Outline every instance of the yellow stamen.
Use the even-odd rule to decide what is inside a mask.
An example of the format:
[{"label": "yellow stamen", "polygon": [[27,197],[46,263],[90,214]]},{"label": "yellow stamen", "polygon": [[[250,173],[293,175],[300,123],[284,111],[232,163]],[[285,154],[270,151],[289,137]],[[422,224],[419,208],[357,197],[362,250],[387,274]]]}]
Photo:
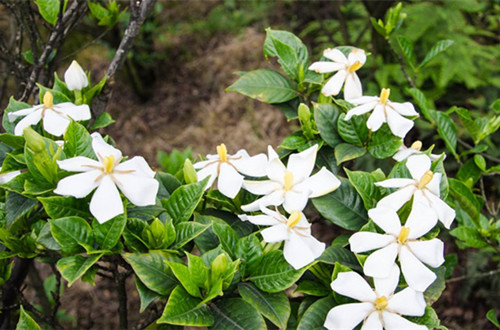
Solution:
[{"label": "yellow stamen", "polygon": [[53,97],[52,93],[51,93],[47,91],[44,95],[43,100],[43,104],[45,108],[52,108],[53,104]]},{"label": "yellow stamen", "polygon": [[422,147],[422,142],[418,140],[416,141],[412,144],[410,148],[416,150],[416,151],[420,151]]},{"label": "yellow stamen", "polygon": [[223,143],[216,147],[217,151],[217,153],[222,163],[227,161],[227,149],[224,143]]},{"label": "yellow stamen", "polygon": [[380,297],[375,300],[375,307],[377,311],[383,311],[388,305],[388,301],[386,297],[384,296]]},{"label": "yellow stamen", "polygon": [[426,186],[433,178],[433,172],[429,170],[423,175],[418,185],[418,189],[422,189],[426,187]]},{"label": "yellow stamen", "polygon": [[292,188],[293,184],[293,173],[289,171],[286,171],[284,177],[284,189],[285,191],[289,191]]},{"label": "yellow stamen", "polygon": [[410,233],[410,228],[405,227],[403,226],[398,236],[398,243],[403,244],[407,241],[409,233]]},{"label": "yellow stamen", "polygon": [[359,61],[357,61],[349,67],[348,71],[352,73],[353,72],[357,71],[358,69],[362,67],[363,64]]},{"label": "yellow stamen", "polygon": [[115,159],[113,155],[108,156],[104,157],[103,161],[104,169],[103,168],[104,173],[111,173],[113,170],[115,162]]},{"label": "yellow stamen", "polygon": [[302,217],[302,213],[299,211],[294,211],[290,216],[287,221],[287,225],[289,228],[293,228],[294,226],[298,224],[298,223]]},{"label": "yellow stamen", "polygon": [[390,89],[388,88],[383,88],[380,95],[380,103],[382,104],[386,104],[388,100],[390,93]]}]

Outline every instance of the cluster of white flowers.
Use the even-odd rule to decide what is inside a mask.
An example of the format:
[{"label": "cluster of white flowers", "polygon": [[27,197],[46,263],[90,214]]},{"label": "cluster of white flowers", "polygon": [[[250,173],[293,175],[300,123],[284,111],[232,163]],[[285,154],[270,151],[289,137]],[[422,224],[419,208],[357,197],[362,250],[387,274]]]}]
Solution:
[{"label": "cluster of white flowers", "polygon": [[[311,235],[311,225],[302,212],[306,205],[309,198],[319,197],[336,189],[340,184],[340,180],[332,173],[325,168],[320,169],[317,173],[311,176],[315,163],[318,146],[315,145],[299,153],[290,155],[287,166],[282,163],[278,155],[270,145],[268,149],[268,156],[261,154],[251,157],[243,150],[238,151],[235,155],[227,155],[226,145],[222,144],[217,147],[217,155],[207,155],[207,160],[195,163],[194,167],[199,170],[197,173],[198,181],[210,176],[208,187],[212,186],[228,197],[233,199],[243,187],[254,195],[264,195],[256,201],[241,207],[245,212],[260,211],[264,214],[257,215],[240,215],[241,220],[250,222],[256,225],[271,226],[261,232],[265,242],[272,243],[284,241],[284,258],[296,269],[302,268],[313,261],[323,253],[326,244],[320,242]],[[245,180],[242,174],[252,177],[266,177],[270,180]],[[278,211],[277,207],[281,205],[290,216],[286,217]],[[266,206],[274,206],[276,211],[269,210]]]}]

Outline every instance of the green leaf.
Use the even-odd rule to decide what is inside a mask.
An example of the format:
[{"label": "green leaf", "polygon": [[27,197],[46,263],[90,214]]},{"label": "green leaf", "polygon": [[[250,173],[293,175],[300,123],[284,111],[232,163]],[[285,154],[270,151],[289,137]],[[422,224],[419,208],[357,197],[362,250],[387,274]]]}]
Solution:
[{"label": "green leaf", "polygon": [[87,131],[84,126],[72,120],[69,125],[64,135],[65,144],[64,145],[64,152],[67,158],[78,156],[82,156],[90,158],[95,158],[94,152],[92,148],[92,139],[90,135]]},{"label": "green leaf", "polygon": [[127,217],[125,214],[121,214],[101,224],[99,224],[95,219],[93,222],[93,232],[97,243],[98,243],[102,250],[110,250],[117,245],[127,223]]},{"label": "green leaf", "polygon": [[246,73],[225,90],[231,92],[236,92],[265,103],[282,103],[291,100],[298,96],[294,85],[288,80],[280,74],[274,71],[267,69],[259,69]]},{"label": "green leaf", "polygon": [[167,200],[162,201],[162,205],[167,211],[173,220],[174,225],[183,222],[188,221],[199,202],[200,202],[203,195],[204,189],[209,179],[207,178],[200,182],[182,186],[175,190]]},{"label": "green leaf", "polygon": [[306,280],[304,280],[297,283],[297,287],[294,291],[294,293],[302,293],[311,296],[324,297],[330,295],[332,291],[331,288],[324,286],[322,283],[314,281]]},{"label": "green leaf", "polygon": [[479,219],[479,215],[482,208],[482,205],[478,201],[475,196],[472,192],[471,189],[461,182],[455,179],[449,179],[450,191],[451,196],[457,200],[461,208],[466,211],[475,223],[478,223]]},{"label": "green leaf", "polygon": [[493,325],[495,325],[499,330],[500,328],[500,323],[497,318],[496,313],[494,309],[491,309],[487,312],[486,317]]},{"label": "green leaf", "polygon": [[215,319],[213,326],[213,328],[218,330],[251,329],[266,329],[266,325],[265,321],[257,310],[251,305],[240,298],[231,298],[218,301],[217,303],[211,306]]},{"label": "green leaf", "polygon": [[458,157],[456,150],[457,141],[458,139],[455,125],[449,115],[445,113],[437,111],[432,111],[436,119],[439,136],[442,138],[445,143],[447,149],[456,157]]},{"label": "green leaf", "polygon": [[352,185],[348,180],[341,178],[341,186],[334,191],[326,195],[312,199],[313,204],[323,217],[335,224],[343,228],[356,231],[369,220],[361,198]]},{"label": "green leaf", "polygon": [[236,244],[239,238],[235,231],[228,225],[224,223],[214,222],[212,225],[212,229],[219,239],[220,243],[225,251],[232,257],[236,256],[234,255]]},{"label": "green leaf", "polygon": [[390,129],[387,125],[383,125],[382,127],[373,134],[368,144],[368,152],[374,157],[380,159],[384,159],[392,156],[396,153],[403,143],[402,139],[400,137],[393,135]]},{"label": "green leaf", "polygon": [[70,99],[63,93],[53,89],[48,88],[42,85],[37,83],[37,85],[39,88],[39,96],[40,100],[43,100],[43,97],[46,92],[50,92],[53,96],[53,103],[55,104],[67,102],[71,102],[71,99]]},{"label": "green leaf", "polygon": [[[52,25],[55,25],[57,21],[59,12],[60,10],[61,0],[36,0],[35,3],[38,7],[39,11],[41,15],[45,20],[46,21]],[[67,0],[64,0],[63,8],[63,12],[66,6]]]},{"label": "green leaf", "polygon": [[89,128],[92,130],[96,130],[102,128],[104,128],[116,122],[111,116],[108,112],[103,112],[94,122],[92,126]]},{"label": "green leaf", "polygon": [[452,40],[440,40],[432,47],[426,55],[425,57],[418,67],[421,68],[425,66],[433,59],[442,52],[444,51],[454,43],[454,41]]},{"label": "green leaf", "polygon": [[408,320],[414,323],[423,325],[427,327],[429,329],[439,329],[440,327],[440,321],[438,316],[434,309],[430,306],[426,306],[424,315],[419,317],[407,317]]},{"label": "green leaf", "polygon": [[261,260],[259,267],[255,269],[247,279],[251,281],[260,289],[266,292],[274,293],[286,290],[296,282],[300,278],[307,268],[307,266],[298,270],[294,269],[284,258],[282,250],[275,250],[264,255]]},{"label": "green leaf", "polygon": [[360,265],[356,258],[355,254],[345,248],[338,246],[329,246],[317,260],[319,262],[328,264],[333,265],[338,262],[343,265],[351,268],[360,270]]},{"label": "green leaf", "polygon": [[156,299],[160,296],[155,292],[149,289],[142,283],[138,277],[139,276],[134,276],[136,287],[139,295],[140,301],[140,313],[143,313],[146,308]]},{"label": "green leaf", "polygon": [[176,238],[171,248],[174,249],[179,249],[189,242],[194,239],[200,235],[210,227],[210,225],[205,225],[200,223],[194,222],[184,222],[178,224],[175,226],[176,234]]},{"label": "green leaf", "polygon": [[348,120],[344,120],[346,114],[342,113],[339,117],[337,121],[338,132],[341,137],[345,142],[356,145],[356,146],[363,147],[368,137],[368,130],[363,116],[354,116]]},{"label": "green leaf", "polygon": [[20,317],[18,322],[16,326],[16,330],[41,330],[40,326],[36,323],[32,317],[27,313],[22,305],[20,307]]},{"label": "green leaf", "polygon": [[324,329],[323,325],[326,319],[328,313],[335,305],[335,300],[330,296],[318,300],[308,307],[304,314],[300,320],[298,325],[297,330],[303,330]]},{"label": "green leaf", "polygon": [[332,104],[324,103],[314,104],[314,118],[321,137],[329,146],[334,147],[343,142],[337,130],[337,122],[341,111],[336,105]]},{"label": "green leaf", "polygon": [[151,251],[148,253],[141,254],[129,253],[123,253],[122,256],[132,267],[136,275],[147,288],[165,296],[171,292],[177,284],[177,280],[168,266],[166,262],[171,258],[167,253],[159,251]]},{"label": "green leaf", "polygon": [[413,98],[415,102],[419,107],[422,113],[425,118],[426,119],[431,122],[431,123],[435,121],[430,111],[431,111],[432,106],[429,101],[423,93],[422,91],[416,88],[410,88],[406,90]]},{"label": "green leaf", "polygon": [[415,65],[415,56],[413,43],[406,37],[402,35],[398,35],[397,38],[398,43],[406,60],[410,65],[413,69]]},{"label": "green leaf", "polygon": [[10,192],[6,197],[5,206],[5,220],[8,228],[15,222],[22,217],[33,210],[36,206],[38,204],[36,200],[28,198],[22,195],[18,194],[14,192]]},{"label": "green leaf", "polygon": [[183,287],[190,295],[195,297],[202,298],[202,296],[197,284],[191,279],[191,275],[189,270],[187,266],[183,264],[176,262],[168,262],[169,267],[171,268],[174,274]]},{"label": "green leaf", "polygon": [[61,274],[63,278],[68,281],[68,288],[77,280],[81,277],[101,258],[103,254],[100,254],[93,254],[88,257],[80,256],[72,256],[61,258],[57,263],[57,268]]},{"label": "green leaf", "polygon": [[373,175],[367,172],[359,171],[349,171],[348,169],[344,169],[351,183],[358,193],[363,200],[364,205],[366,210],[373,208],[376,204],[382,197],[379,189],[375,185],[376,180]]},{"label": "green leaf", "polygon": [[467,131],[472,138],[476,144],[480,141],[480,137],[481,129],[477,123],[475,122],[471,116],[470,112],[466,109],[464,108],[454,107],[454,112],[459,116],[460,120],[467,130]]},{"label": "green leaf", "polygon": [[54,219],[71,216],[78,216],[84,218],[90,217],[89,209],[89,205],[87,201],[83,199],[77,199],[73,197],[51,196],[53,197],[38,197],[38,199],[42,204],[48,216]]},{"label": "green leaf", "polygon": [[251,283],[240,283],[238,286],[238,292],[244,300],[253,306],[263,315],[281,329],[285,329],[291,312],[291,307],[287,295],[283,292],[273,294],[267,293],[261,291]]},{"label": "green leaf", "polygon": [[[8,113],[32,107],[31,105],[24,102],[21,102],[16,100],[11,96],[8,103],[7,107],[4,111],[2,119],[2,126],[7,133],[14,134],[14,128],[16,124],[15,123],[10,121],[8,117]],[[22,119],[19,119],[15,121],[18,121]]]},{"label": "green leaf", "polygon": [[156,322],[160,324],[165,323],[184,326],[212,326],[214,323],[214,316],[206,304],[200,304],[201,300],[191,296],[180,286],[177,286],[172,292],[166,305],[162,315]]},{"label": "green leaf", "polygon": [[92,249],[93,240],[92,235],[92,230],[89,224],[82,218],[74,216],[55,219],[49,219],[51,226],[51,231],[52,235],[64,252],[71,253],[76,253],[81,252],[83,247],[88,251]]},{"label": "green leaf", "polygon": [[435,269],[431,269],[435,273],[437,277],[435,281],[427,288],[424,294],[425,299],[428,304],[431,305],[438,300],[445,288],[446,287],[445,280],[446,267],[442,266]]},{"label": "green leaf", "polygon": [[209,270],[202,258],[192,254],[186,253],[188,260],[189,264],[188,269],[189,267],[189,274],[193,282],[199,287],[205,287],[206,280],[208,280]]},{"label": "green leaf", "polygon": [[1,133],[0,136],[0,141],[6,144],[14,149],[17,149],[24,148],[25,140],[23,136],[17,136],[13,134],[7,133]]},{"label": "green leaf", "polygon": [[258,238],[254,235],[250,235],[239,239],[236,245],[234,252],[235,256],[240,259],[246,270],[246,273],[250,273],[254,271],[256,267],[258,267],[263,256],[263,249]]},{"label": "green leaf", "polygon": [[461,240],[467,247],[478,248],[485,248],[489,245],[477,230],[473,228],[464,226],[460,226],[450,231],[450,235],[451,235]]},{"label": "green leaf", "polygon": [[335,148],[335,152],[336,164],[339,165],[344,162],[358,158],[362,156],[366,153],[366,149],[347,143],[339,143]]}]

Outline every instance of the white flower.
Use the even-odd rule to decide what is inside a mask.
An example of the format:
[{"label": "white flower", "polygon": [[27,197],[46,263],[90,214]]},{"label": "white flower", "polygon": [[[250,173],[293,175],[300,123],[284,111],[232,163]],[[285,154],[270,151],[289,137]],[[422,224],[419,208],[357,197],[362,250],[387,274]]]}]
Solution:
[{"label": "white flower", "polygon": [[65,82],[69,90],[73,91],[74,90],[80,90],[88,86],[88,80],[87,76],[79,64],[74,60],[73,60],[71,64],[65,72],[64,77]]},{"label": "white flower", "polygon": [[287,262],[296,269],[300,269],[312,262],[322,254],[325,249],[325,244],[319,241],[311,235],[311,225],[307,220],[303,213],[299,211],[294,211],[288,219],[280,213],[272,211],[262,206],[261,211],[266,214],[253,216],[241,215],[239,216],[241,220],[250,222],[256,225],[272,226],[261,231],[261,234],[266,242],[273,243],[284,241],[284,256]]},{"label": "white flower", "polygon": [[323,54],[323,55],[334,62],[321,61],[313,63],[308,69],[320,73],[336,72],[322,88],[322,92],[325,96],[338,95],[345,81],[344,92],[344,98],[347,100],[362,97],[362,86],[358,76],[355,72],[366,62],[366,55],[364,50],[355,48],[350,53],[347,58],[345,56],[339,49],[326,49]]},{"label": "white flower", "polygon": [[57,162],[59,166],[63,170],[82,173],[69,176],[59,181],[54,193],[66,196],[72,196],[78,198],[82,198],[88,195],[97,187],[90,202],[90,211],[97,220],[102,223],[124,212],[123,205],[117,186],[128,200],[138,206],[154,205],[159,183],[154,178],[155,174],[142,157],[135,157],[120,164],[123,157],[121,151],[111,146],[105,142],[99,133],[92,133],[92,147],[99,161],[85,157],[79,156]]},{"label": "white flower", "polygon": [[265,168],[267,162],[267,158],[265,154],[260,154],[250,157],[246,151],[242,149],[233,155],[228,155],[226,146],[223,144],[217,146],[217,155],[207,155],[207,160],[195,163],[194,168],[198,170],[197,175],[199,182],[209,176],[211,176],[205,189],[209,189],[213,184],[217,177],[217,188],[221,193],[230,198],[234,198],[238,193],[242,186],[244,178],[239,172],[251,177],[260,177],[266,175]]},{"label": "white flower", "polygon": [[429,240],[417,240],[431,230],[437,222],[436,216],[432,210],[423,205],[416,204],[413,208],[404,226],[402,226],[396,211],[383,207],[379,207],[369,210],[368,215],[375,223],[387,233],[383,234],[371,232],[358,232],[352,235],[349,240],[351,251],[359,253],[378,249],[369,255],[364,264],[364,273],[368,276],[380,278],[387,277],[394,266],[396,257],[398,256],[402,272],[408,285],[415,290],[422,292],[436,279],[436,274],[426,267],[423,263],[435,268],[440,266],[444,261],[444,245],[442,241],[436,238]]},{"label": "white flower", "polygon": [[[400,162],[404,160],[413,155],[422,154],[421,150],[422,146],[422,142],[417,140],[408,148],[404,145],[400,147],[398,151],[393,155],[393,159],[399,162]],[[429,158],[433,161],[434,161],[440,158],[442,156],[439,154],[430,154]],[[446,154],[444,157],[446,158]]]},{"label": "white flower", "polygon": [[53,95],[49,92],[45,92],[43,99],[43,104],[38,105],[31,108],[24,109],[17,111],[7,113],[9,121],[13,122],[17,117],[26,116],[16,124],[14,131],[15,135],[22,135],[25,128],[36,124],[43,119],[43,127],[45,131],[55,136],[62,136],[65,132],[70,122],[70,118],[76,121],[88,120],[92,117],[88,105],[78,105],[68,102],[53,104]]},{"label": "white flower", "polygon": [[269,160],[266,170],[270,180],[258,181],[245,180],[243,184],[243,188],[256,195],[265,195],[254,202],[240,207],[247,212],[259,210],[260,206],[266,206],[270,205],[277,206],[283,204],[284,209],[289,213],[303,210],[307,203],[308,199],[318,197],[326,194],[338,188],[340,184],[340,180],[332,173],[325,168],[321,168],[319,172],[311,176],[315,163],[318,146],[315,145],[297,154],[292,154],[289,158],[286,168],[277,154],[270,145],[268,148]]},{"label": "white flower", "polygon": [[374,278],[375,290],[358,274],[354,272],[343,272],[339,273],[337,279],[331,283],[332,290],[340,294],[361,301],[360,303],[352,303],[339,305],[330,310],[325,321],[324,325],[328,330],[349,329],[354,329],[360,322],[364,322],[361,330],[376,329],[383,329],[393,330],[410,329],[427,330],[425,326],[416,324],[402,317],[401,315],[414,316],[420,316],[424,315],[426,305],[424,299],[423,294],[410,288],[406,288],[394,294],[399,282],[399,269],[394,265],[389,277],[382,279],[378,278]]},{"label": "white flower", "polygon": [[367,127],[373,131],[377,131],[385,121],[387,123],[392,133],[397,136],[403,138],[414,125],[413,121],[402,116],[418,116],[418,114],[415,110],[413,105],[409,102],[402,103],[392,102],[388,99],[390,94],[390,89],[383,88],[379,97],[373,96],[364,96],[354,99],[349,100],[349,102],[357,106],[348,111],[344,119],[348,120],[354,115],[361,115],[370,111],[373,110],[367,122]]},{"label": "white flower", "polygon": [[[8,182],[17,176],[21,174],[21,171],[17,170],[15,171],[13,171],[0,174],[0,184],[3,184]],[[1,166],[0,169],[1,171]]]},{"label": "white flower", "polygon": [[378,186],[389,188],[400,188],[395,192],[383,198],[378,202],[377,207],[382,206],[398,210],[408,201],[413,197],[413,205],[425,205],[433,210],[436,214],[439,220],[449,229],[455,217],[456,213],[447,203],[440,199],[440,191],[441,173],[434,173],[430,170],[431,166],[431,161],[427,155],[413,155],[408,158],[406,165],[410,172],[412,179],[404,178],[398,178],[390,179],[375,183]]}]

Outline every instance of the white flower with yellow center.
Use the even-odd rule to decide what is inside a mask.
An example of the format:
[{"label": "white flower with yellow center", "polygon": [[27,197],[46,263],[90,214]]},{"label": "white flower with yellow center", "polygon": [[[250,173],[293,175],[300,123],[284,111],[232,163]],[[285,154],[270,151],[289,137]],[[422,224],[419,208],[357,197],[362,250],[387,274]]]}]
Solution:
[{"label": "white flower with yellow center", "polygon": [[311,225],[307,220],[303,213],[299,211],[295,211],[287,218],[277,211],[275,212],[266,208],[262,207],[261,210],[264,214],[254,216],[240,215],[240,219],[244,221],[248,221],[256,225],[272,226],[261,231],[261,234],[266,242],[273,243],[284,241],[284,256],[286,261],[295,269],[299,269],[307,265],[312,262],[322,254],[325,249],[325,244],[319,241],[311,235]]},{"label": "white flower with yellow center", "polygon": [[417,205],[424,205],[428,208],[431,208],[445,227],[449,229],[455,217],[456,213],[449,205],[440,198],[440,185],[442,174],[430,171],[431,165],[431,161],[427,155],[413,155],[408,158],[406,164],[413,179],[405,178],[398,178],[390,179],[375,183],[375,185],[387,188],[399,188],[397,191],[383,198],[378,202],[377,207],[381,206],[391,208],[396,211],[398,210],[413,197],[413,208]]},{"label": "white flower with yellow center", "polygon": [[395,265],[391,271],[389,277],[382,279],[378,278],[374,278],[375,290],[358,274],[354,272],[345,272],[339,273],[336,279],[331,284],[331,288],[339,294],[352,298],[362,302],[339,305],[330,310],[325,321],[324,325],[328,330],[349,329],[354,329],[359,323],[363,322],[361,330],[383,329],[392,330],[410,329],[425,330],[428,328],[412,322],[401,316],[420,316],[424,315],[426,306],[423,294],[410,288],[406,288],[394,294],[399,282],[399,269]]},{"label": "white flower with yellow center", "polygon": [[210,188],[218,177],[216,187],[221,193],[230,198],[234,198],[240,190],[244,180],[244,176],[239,173],[253,177],[260,177],[266,174],[265,168],[267,163],[267,158],[265,154],[260,154],[250,157],[248,153],[242,149],[233,155],[228,155],[226,145],[222,144],[217,147],[217,155],[207,154],[207,160],[195,163],[194,168],[198,170],[197,175],[199,182],[209,176],[210,176],[206,189]]},{"label": "white flower with yellow center", "polygon": [[319,146],[315,145],[299,153],[290,155],[286,168],[270,145],[268,148],[269,162],[266,169],[267,175],[270,180],[258,181],[245,180],[243,184],[243,188],[256,195],[265,195],[252,203],[242,206],[242,210],[246,212],[257,211],[263,206],[267,206],[271,205],[276,206],[283,204],[284,209],[289,213],[303,210],[307,203],[308,199],[318,197],[326,194],[338,188],[341,182],[335,175],[323,167],[315,174],[311,176],[315,164],[318,147]]},{"label": "white flower with yellow center", "polygon": [[401,225],[399,217],[394,210],[383,207],[379,207],[369,210],[368,214],[375,224],[384,230],[386,234],[382,234],[371,232],[358,232],[352,235],[349,240],[351,252],[360,253],[373,250],[377,250],[368,256],[364,264],[364,273],[368,276],[380,278],[387,277],[394,266],[396,257],[398,257],[402,272],[408,285],[415,290],[422,292],[436,279],[435,273],[425,266],[424,263],[432,267],[439,267],[444,261],[444,245],[442,241],[436,238],[429,240],[419,240],[419,238],[431,230],[437,222],[435,213],[424,205],[416,204],[413,208],[404,226]]},{"label": "white flower with yellow center", "polygon": [[31,108],[23,109],[13,112],[9,112],[8,115],[9,121],[13,122],[17,117],[25,117],[17,123],[14,130],[15,135],[22,135],[25,128],[37,124],[41,119],[43,122],[43,127],[45,131],[55,136],[62,136],[65,132],[70,122],[70,118],[76,121],[88,120],[92,117],[88,105],[77,105],[67,102],[56,104],[53,103],[53,95],[49,92],[45,92],[43,99],[43,104],[38,105]]},{"label": "white flower with yellow center", "polygon": [[414,123],[413,121],[402,116],[418,116],[418,114],[415,110],[413,105],[409,102],[401,103],[393,102],[389,101],[390,89],[383,88],[379,97],[375,96],[364,96],[347,101],[357,106],[348,111],[344,119],[348,120],[355,115],[361,115],[368,112],[373,111],[367,122],[367,127],[373,131],[377,131],[385,121],[387,123],[392,133],[399,137],[404,138],[408,131],[413,127]]},{"label": "white flower with yellow center", "polygon": [[338,95],[343,85],[344,85],[344,98],[347,100],[362,97],[362,86],[356,71],[362,67],[366,61],[366,55],[364,50],[355,48],[351,51],[347,58],[339,49],[326,49],[322,55],[334,62],[324,61],[319,61],[312,64],[308,69],[320,73],[336,72],[322,88],[322,93],[326,96]]},{"label": "white flower with yellow center", "polygon": [[88,86],[88,80],[87,76],[80,65],[74,59],[71,64],[65,72],[64,77],[65,82],[69,90],[73,91],[74,90],[80,90]]},{"label": "white flower with yellow center", "polygon": [[[393,159],[399,162],[400,162],[404,160],[413,155],[423,154],[421,151],[422,146],[422,142],[417,140],[417,141],[413,142],[411,146],[408,148],[404,145],[400,147],[398,151],[393,155]],[[432,162],[440,158],[442,156],[439,154],[430,154],[429,158],[430,158]],[[446,154],[445,157],[446,159]]]},{"label": "white flower with yellow center", "polygon": [[151,169],[143,157],[137,156],[120,164],[123,157],[121,151],[106,143],[99,133],[92,133],[92,148],[99,161],[85,157],[79,156],[57,162],[60,168],[67,171],[82,173],[69,176],[59,181],[54,193],[61,195],[82,198],[88,195],[97,187],[90,202],[90,212],[99,222],[103,223],[124,212],[122,200],[118,188],[132,204],[140,206],[154,205],[159,186],[158,181],[154,179],[155,172]]}]

